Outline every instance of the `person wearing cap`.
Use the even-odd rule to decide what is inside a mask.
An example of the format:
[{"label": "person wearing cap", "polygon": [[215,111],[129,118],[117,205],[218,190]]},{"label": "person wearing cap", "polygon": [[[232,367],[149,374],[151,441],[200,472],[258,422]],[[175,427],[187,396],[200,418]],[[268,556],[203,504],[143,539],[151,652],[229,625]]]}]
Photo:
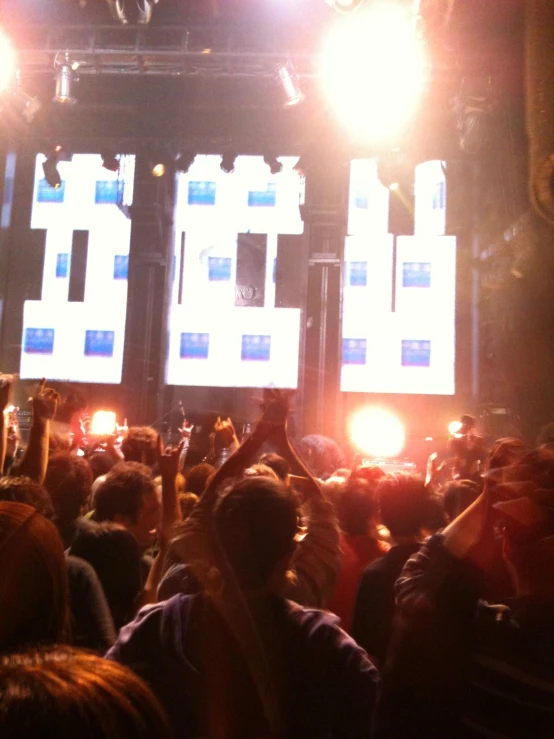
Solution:
[{"label": "person wearing cap", "polygon": [[[541,738],[554,737],[554,452],[543,447],[516,457],[505,469],[496,464],[501,457],[513,458],[514,447],[508,441],[497,446],[482,496],[439,535],[434,536],[408,561],[396,585],[398,615],[389,659],[383,673],[383,689],[374,726],[373,739],[468,737]],[[512,596],[493,606],[482,597],[488,583],[490,542],[495,536],[500,545],[503,560],[512,584]]]}]

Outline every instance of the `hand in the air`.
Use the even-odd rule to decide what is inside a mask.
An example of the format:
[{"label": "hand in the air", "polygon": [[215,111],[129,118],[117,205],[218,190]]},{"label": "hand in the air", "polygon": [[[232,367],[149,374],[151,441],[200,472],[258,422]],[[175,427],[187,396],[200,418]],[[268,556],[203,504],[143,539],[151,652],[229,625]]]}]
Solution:
[{"label": "hand in the air", "polygon": [[32,398],[33,416],[35,421],[45,421],[52,420],[56,412],[57,407],[60,400],[60,396],[58,392],[53,389],[45,387],[46,380],[43,378],[40,382],[36,393]]}]

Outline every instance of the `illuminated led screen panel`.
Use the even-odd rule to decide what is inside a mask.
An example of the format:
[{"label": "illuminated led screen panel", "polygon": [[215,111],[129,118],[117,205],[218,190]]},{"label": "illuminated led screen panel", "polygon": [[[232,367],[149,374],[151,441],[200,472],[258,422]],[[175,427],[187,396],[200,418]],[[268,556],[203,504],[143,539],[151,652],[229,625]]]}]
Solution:
[{"label": "illuminated led screen panel", "polygon": [[[37,156],[35,174],[31,228],[46,230],[46,242],[41,301],[25,301],[20,371],[21,378],[39,378],[43,376],[57,380],[118,384],[121,380],[127,297],[127,276],[131,224],[117,206],[118,191],[122,184],[117,174],[104,169],[100,155],[80,154],[72,156],[72,161],[58,163],[58,170],[63,181],[60,188],[54,190],[45,181],[42,169],[43,155]],[[133,183],[134,157],[125,157],[127,190]]]},{"label": "illuminated led screen panel", "polygon": [[197,156],[188,173],[179,174],[175,220],[175,265],[169,321],[169,349],[166,377],[167,384],[224,387],[297,387],[300,331],[300,301],[281,300],[278,294],[281,272],[286,289],[287,271],[278,267],[286,256],[290,265],[303,230],[299,209],[301,180],[294,168],[297,158],[281,157],[282,172],[272,175],[261,157],[237,157],[233,174],[222,173],[219,156]]},{"label": "illuminated led screen panel", "polygon": [[456,237],[444,236],[446,207],[446,185],[441,162],[426,162],[416,168],[415,189],[415,235],[394,237],[388,231],[389,198],[394,195],[379,183],[375,160],[352,161],[349,208],[349,232],[345,245],[345,276],[343,307],[341,390],[348,392],[448,395],[455,394],[455,331]]}]

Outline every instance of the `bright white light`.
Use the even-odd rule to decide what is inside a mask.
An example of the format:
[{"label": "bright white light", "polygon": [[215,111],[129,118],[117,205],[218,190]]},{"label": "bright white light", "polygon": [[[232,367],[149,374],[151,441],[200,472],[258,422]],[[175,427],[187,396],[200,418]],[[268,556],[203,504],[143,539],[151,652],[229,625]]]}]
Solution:
[{"label": "bright white light", "polygon": [[462,427],[462,425],[461,421],[456,420],[451,422],[448,427],[449,434],[452,436],[458,434]]},{"label": "bright white light", "polygon": [[114,433],[116,429],[116,413],[109,411],[98,411],[93,414],[91,425],[91,434],[98,436],[106,436]]},{"label": "bright white light", "polygon": [[358,12],[336,19],[324,43],[320,58],[319,79],[327,98],[344,124],[348,126],[356,137],[369,141],[386,141],[395,136],[411,118],[428,79],[428,61],[423,41],[418,36],[413,15],[403,6],[390,3],[373,5]]},{"label": "bright white light", "polygon": [[9,37],[0,30],[0,93],[5,91],[15,82],[17,62],[16,53],[15,49]]},{"label": "bright white light", "polygon": [[381,458],[396,458],[404,448],[405,440],[405,431],[402,423],[394,416],[381,408],[367,408],[360,411],[353,416],[350,423],[350,433],[353,443],[361,450],[371,456]]}]

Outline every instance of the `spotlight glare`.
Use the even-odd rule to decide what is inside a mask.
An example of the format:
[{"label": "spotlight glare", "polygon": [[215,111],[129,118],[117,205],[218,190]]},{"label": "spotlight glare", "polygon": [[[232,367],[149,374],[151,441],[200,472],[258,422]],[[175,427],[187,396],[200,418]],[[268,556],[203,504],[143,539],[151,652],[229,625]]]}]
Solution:
[{"label": "spotlight glare", "polygon": [[390,191],[398,191],[399,187],[399,183],[397,182],[392,182],[389,186]]},{"label": "spotlight glare", "polygon": [[17,58],[15,49],[9,37],[0,29],[0,93],[4,92],[15,83],[16,79]]},{"label": "spotlight glare", "polygon": [[103,410],[94,413],[91,423],[91,433],[96,436],[106,436],[112,434],[116,431],[116,416],[115,412]]},{"label": "spotlight glare", "polygon": [[280,82],[285,98],[285,106],[290,107],[297,105],[305,99],[305,97],[301,90],[298,77],[291,63],[281,65],[277,67],[277,76]]},{"label": "spotlight glare", "polygon": [[380,408],[365,408],[354,415],[350,422],[350,435],[353,442],[361,451],[375,458],[396,458],[402,451],[405,444],[405,430],[400,420],[390,413]]},{"label": "spotlight glare", "polygon": [[454,436],[459,433],[462,427],[462,422],[458,420],[454,421],[452,421],[448,426],[449,435]]},{"label": "spotlight glare", "polygon": [[323,44],[318,73],[319,82],[329,102],[344,125],[348,126],[357,138],[372,142],[386,141],[395,137],[410,119],[424,90],[428,75],[428,61],[423,41],[418,37],[413,16],[406,8],[393,4],[375,4],[368,9],[337,21],[331,28]]},{"label": "spotlight glare", "polygon": [[165,173],[166,169],[164,164],[160,162],[155,164],[154,164],[151,171],[153,176],[158,178],[163,176]]}]

